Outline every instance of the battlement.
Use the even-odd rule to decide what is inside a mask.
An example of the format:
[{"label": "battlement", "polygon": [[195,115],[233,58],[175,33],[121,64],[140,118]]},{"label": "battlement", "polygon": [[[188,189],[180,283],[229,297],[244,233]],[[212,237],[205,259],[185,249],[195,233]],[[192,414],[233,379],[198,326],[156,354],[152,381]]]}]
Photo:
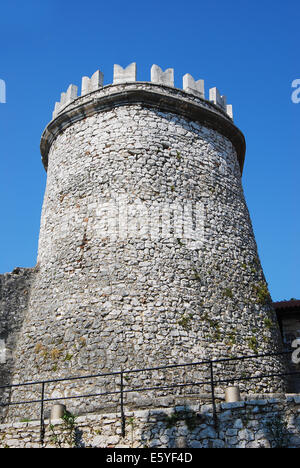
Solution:
[{"label": "battlement", "polygon": [[[145,376],[131,371],[127,389],[157,388],[161,397],[166,397],[165,386],[177,383],[173,395],[185,399],[206,390],[207,367],[189,369],[188,363],[220,359],[225,356],[266,355],[263,359],[242,361],[240,366],[231,362],[226,368],[220,363],[216,390],[220,391],[225,378],[234,381],[241,372],[248,379],[241,383],[241,393],[249,393],[251,375],[266,375],[255,382],[255,391],[259,393],[276,393],[285,390],[280,376],[284,371],[282,360],[269,354],[281,351],[281,339],[258,254],[251,221],[243,193],[242,174],[246,145],[244,135],[230,117],[226,97],[213,87],[205,99],[205,82],[186,73],[183,77],[183,89],[174,87],[174,70],[151,66],[150,81],[137,81],[136,63],[124,67],[115,64],[112,84],[103,86],[103,74],[99,69],[91,77],[83,76],[80,97],[76,85],[70,85],[55,107],[54,119],[45,128],[41,140],[42,161],[48,173],[41,220],[37,262],[29,292],[25,295],[22,281],[15,306],[14,294],[3,312],[16,310],[20,301],[26,311],[25,319],[9,326],[0,336],[0,360],[2,364],[2,380],[16,384],[26,381],[54,381],[45,389],[45,399],[71,398],[67,408],[75,414],[101,411],[118,402],[119,370],[148,369]],[[32,419],[32,406],[25,408],[21,402],[40,400],[40,388],[16,387],[3,398],[20,404],[9,408],[9,420]],[[96,381],[79,381],[75,388],[66,383],[64,378],[100,374]],[[91,403],[75,396],[88,395],[103,395]],[[125,402],[135,404],[136,392],[129,392]],[[156,370],[168,365],[168,372],[164,375]],[[181,371],[171,369],[177,363],[183,364]],[[9,293],[4,282],[2,298]],[[184,382],[187,387],[178,386],[178,382]]]},{"label": "battlement", "polygon": [[[136,63],[134,62],[124,68],[117,64],[114,65],[113,74],[113,85],[137,82],[137,70]],[[158,84],[163,86],[174,87],[174,68],[169,68],[164,71],[157,65],[153,64],[151,68],[150,79],[151,83]],[[203,79],[196,80],[188,73],[183,76],[183,84],[182,88],[184,92],[201,99],[206,100],[204,83]],[[81,97],[105,87],[103,84],[104,76],[102,72],[98,70],[89,78],[85,76],[82,78],[81,93]],[[60,102],[56,102],[53,113],[53,119],[63,112],[66,107],[78,98],[78,86],[71,84],[66,92],[62,92]],[[228,105],[226,96],[220,94],[218,88],[214,87],[209,90],[209,96],[208,101],[215,105],[229,116],[233,121],[233,114],[232,105]]]}]

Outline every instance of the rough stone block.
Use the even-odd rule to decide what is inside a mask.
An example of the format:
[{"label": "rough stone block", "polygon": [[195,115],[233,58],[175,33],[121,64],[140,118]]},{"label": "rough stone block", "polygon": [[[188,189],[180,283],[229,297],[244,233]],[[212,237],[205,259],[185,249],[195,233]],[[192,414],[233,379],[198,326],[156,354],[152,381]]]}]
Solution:
[{"label": "rough stone block", "polygon": [[243,422],[241,419],[237,419],[235,422],[233,427],[236,429],[242,429],[244,427]]},{"label": "rough stone block", "polygon": [[68,88],[67,92],[65,92],[61,93],[61,95],[60,102],[56,102],[54,110],[52,115],[53,119],[58,115],[58,113],[62,111],[64,107],[65,107],[78,97],[78,87],[75,85],[71,84]]},{"label": "rough stone block", "polygon": [[218,415],[219,420],[221,421],[225,421],[232,420],[232,412],[229,410],[222,412]]},{"label": "rough stone block", "polygon": [[54,110],[52,114],[52,118],[54,119],[58,114],[60,109],[60,102],[56,102],[55,105]]},{"label": "rough stone block", "polygon": [[193,77],[189,74],[185,74],[183,77],[183,87],[184,91],[188,92],[204,99],[205,98],[204,81],[202,79],[195,81]]},{"label": "rough stone block", "polygon": [[153,64],[151,68],[151,82],[170,86],[174,86],[174,69],[170,68],[169,68],[164,71],[157,65]]},{"label": "rough stone block", "polygon": [[5,341],[4,339],[0,339],[0,364],[5,364],[6,362],[6,350]]},{"label": "rough stone block", "polygon": [[81,94],[82,96],[94,91],[102,87],[103,87],[103,81],[104,77],[103,73],[99,70],[98,70],[91,76],[93,77],[89,78],[85,76],[82,79],[82,83]]},{"label": "rough stone block", "polygon": [[267,405],[268,401],[266,400],[248,400],[247,402],[246,400],[246,405],[253,406],[262,406]]},{"label": "rough stone block", "polygon": [[213,405],[209,404],[205,405],[202,405],[200,409],[200,412],[203,413],[212,413],[213,411]]},{"label": "rough stone block", "polygon": [[124,68],[117,64],[114,65],[113,84],[117,84],[131,82],[135,82],[136,80],[136,63],[134,62]]},{"label": "rough stone block", "polygon": [[213,441],[213,447],[211,448],[221,448],[219,449],[225,448],[225,442],[223,440],[219,439]]},{"label": "rough stone block", "polygon": [[66,105],[73,101],[74,100],[78,97],[78,87],[75,85],[71,84],[68,88],[67,92],[66,93]]},{"label": "rough stone block", "polygon": [[200,438],[204,438],[205,439],[209,438],[213,439],[217,437],[216,431],[211,427],[207,427],[207,428],[200,432]]},{"label": "rough stone block", "polygon": [[227,101],[226,96],[221,96],[220,92],[219,91],[216,87],[209,89],[209,100],[215,104],[216,105],[220,107],[225,111],[227,111]]},{"label": "rough stone block", "polygon": [[225,410],[228,410],[241,408],[245,407],[245,402],[243,401],[239,401],[241,402],[233,402],[225,403],[221,403],[221,408]]},{"label": "rough stone block", "polygon": [[244,429],[240,431],[238,435],[240,440],[253,441],[255,440],[255,438],[252,432],[247,429]]},{"label": "rough stone block", "polygon": [[237,436],[238,430],[236,429],[228,429],[226,432],[226,436],[230,437]]},{"label": "rough stone block", "polygon": [[[191,448],[202,448],[202,443],[199,441],[194,440],[194,441],[191,442],[190,445]],[[180,445],[177,447],[182,448],[180,447],[185,448],[186,446],[187,445],[182,445],[180,446]]]},{"label": "rough stone block", "polygon": [[226,111],[228,115],[232,120],[233,118],[233,106],[231,105],[227,105],[226,107]]}]

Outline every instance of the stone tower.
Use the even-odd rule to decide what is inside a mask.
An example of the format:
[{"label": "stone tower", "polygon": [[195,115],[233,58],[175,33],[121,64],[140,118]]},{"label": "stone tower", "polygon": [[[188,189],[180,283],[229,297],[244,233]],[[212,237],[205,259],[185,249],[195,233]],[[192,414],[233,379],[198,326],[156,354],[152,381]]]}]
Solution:
[{"label": "stone tower", "polygon": [[[165,365],[269,352],[280,350],[280,339],[260,261],[241,182],[245,150],[244,136],[233,122],[232,108],[214,87],[206,100],[203,80],[196,81],[187,73],[183,78],[183,90],[175,88],[173,68],[163,72],[156,64],[151,69],[151,82],[136,82],[136,66],[134,62],[126,68],[114,65],[114,84],[103,86],[103,75],[99,70],[91,78],[83,77],[81,96],[77,97],[77,86],[71,85],[56,104],[52,120],[43,133],[41,144],[42,159],[47,173],[47,184],[42,213],[37,267],[29,299],[29,306],[15,356],[13,383],[46,378],[51,379]],[[250,374],[282,370],[278,359],[269,358],[264,360],[246,361],[225,373],[240,371]],[[62,396],[93,392],[95,383],[91,381],[87,384],[55,385],[50,396]],[[262,379],[255,383],[255,390],[267,392],[277,389],[278,382]],[[184,379],[201,380],[202,367],[186,371]],[[153,375],[135,378],[136,387],[162,377]],[[100,383],[110,389],[108,381]]]}]

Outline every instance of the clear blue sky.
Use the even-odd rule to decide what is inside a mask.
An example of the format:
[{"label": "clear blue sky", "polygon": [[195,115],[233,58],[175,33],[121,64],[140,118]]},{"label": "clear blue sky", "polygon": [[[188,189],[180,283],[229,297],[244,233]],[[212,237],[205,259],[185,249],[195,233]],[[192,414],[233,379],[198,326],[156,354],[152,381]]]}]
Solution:
[{"label": "clear blue sky", "polygon": [[245,134],[247,146],[243,183],[264,270],[273,300],[300,298],[299,195],[299,137],[300,105],[291,102],[291,84],[294,79],[300,79],[299,54],[300,36],[299,32],[300,6],[299,0],[278,1],[198,0],[187,1],[153,0],[146,2],[133,0],[108,2],[92,0],[80,1],[58,0],[13,0],[0,3],[0,36],[1,42],[0,79],[5,80],[7,87],[7,104],[0,104],[0,273],[11,271],[16,266],[30,267],[35,266],[41,209],[46,177],[40,160],[39,145],[41,133],[51,118],[54,103],[71,82],[79,86],[83,75],[90,75],[99,68],[103,71],[105,84],[112,82],[113,64],[118,63],[124,67],[135,60],[138,68],[138,80],[150,80],[150,66],[155,63],[164,68],[171,67],[175,68],[175,86],[182,87],[182,75],[189,72],[196,79],[205,78],[206,88],[217,86],[234,106],[235,122]]}]

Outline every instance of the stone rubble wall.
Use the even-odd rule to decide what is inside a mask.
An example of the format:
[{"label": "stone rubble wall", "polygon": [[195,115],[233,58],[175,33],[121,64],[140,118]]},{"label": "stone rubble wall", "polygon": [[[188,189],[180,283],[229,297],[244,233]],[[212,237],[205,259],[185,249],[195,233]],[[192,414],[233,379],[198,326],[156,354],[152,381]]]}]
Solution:
[{"label": "stone rubble wall", "polygon": [[[61,420],[52,421],[50,428],[49,420],[45,420],[45,427],[44,446],[48,448],[52,447],[113,448],[300,448],[300,396],[282,395],[281,397],[264,399],[254,399],[233,403],[221,403],[217,405],[217,426],[215,426],[211,404],[203,405],[196,404],[185,406],[178,406],[171,408],[159,408],[126,412],[125,438],[122,437],[122,427],[120,413],[101,414],[90,414],[76,418],[73,442],[68,435],[68,428],[62,424]],[[29,421],[0,425],[0,447],[23,448],[40,448],[40,426],[38,421]]]},{"label": "stone rubble wall", "polygon": [[[186,93],[172,89],[172,98],[163,88],[149,84],[123,85],[121,96],[128,98],[115,106],[116,94],[111,94],[103,110],[92,108],[92,115],[82,115],[82,106],[91,102],[91,94],[80,98],[72,112],[78,115],[68,119],[68,110],[49,125],[58,127],[48,153],[47,184],[42,212],[37,271],[31,290],[28,318],[24,324],[16,352],[13,383],[101,373],[198,362],[202,360],[280,351],[281,339],[261,265],[241,182],[241,167],[232,135],[233,125],[229,117],[209,112],[221,131],[209,127],[206,119],[208,110],[190,99]],[[189,369],[135,373],[128,376],[131,388],[198,382],[209,377],[209,366],[199,366]],[[57,383],[47,388],[49,398],[74,396],[119,390],[119,380],[104,377],[97,380]],[[217,378],[260,376],[266,373],[281,373],[284,369],[279,359],[268,358],[241,362],[217,369]],[[251,388],[252,392],[268,392],[285,391],[280,379],[260,378],[242,386]],[[194,207],[195,244],[191,246],[184,230],[186,218],[180,222],[176,209]],[[36,399],[41,393],[29,387],[13,391],[12,400]],[[148,210],[147,221],[153,223],[157,216],[156,235],[145,223],[137,226],[138,209]],[[127,203],[105,215],[105,207],[123,195]],[[10,407],[11,421],[24,414],[25,408]],[[196,105],[195,121],[179,112]],[[165,234],[166,223],[159,224],[169,206],[170,230]],[[128,102],[131,87],[136,86],[139,102]],[[143,98],[155,95],[155,104],[143,105]],[[95,406],[86,404],[85,413],[96,411]],[[173,111],[162,111],[160,106],[167,104]],[[78,400],[73,400],[73,411],[77,411]],[[114,222],[119,228],[113,233],[110,229]],[[122,216],[126,210],[130,212],[126,222]],[[66,125],[60,125],[60,119],[67,119]],[[99,92],[112,93],[111,88]],[[200,391],[210,391],[209,386]]]},{"label": "stone rubble wall", "polygon": [[[34,273],[34,269],[19,268],[15,268],[12,273],[7,273],[0,275],[0,386],[12,383],[10,381],[14,363],[14,353],[18,338],[27,309],[30,293],[30,289]],[[6,392],[0,389],[0,398],[3,402],[6,397]],[[0,421],[1,419],[1,409],[0,407]]]},{"label": "stone rubble wall", "polygon": [[[207,359],[277,351],[280,347],[280,336],[258,255],[250,219],[243,193],[240,169],[235,148],[230,140],[216,131],[170,112],[163,112],[136,104],[116,107],[76,122],[57,136],[50,149],[47,183],[42,215],[38,259],[39,268],[32,289],[29,314],[17,347],[14,382],[39,379],[55,379],[63,377],[118,371],[122,368],[133,369],[199,361]],[[117,236],[111,234],[103,220],[102,207],[121,194],[126,196],[127,208],[143,205],[155,217],[154,207],[185,206],[189,203],[202,207],[201,244],[191,249],[173,215],[170,235],[164,236],[160,227],[156,237],[143,226],[135,227],[136,213],[127,222],[128,232],[120,229]],[[269,359],[265,361],[251,361],[226,369],[225,376],[244,373],[250,375],[283,371],[280,361]],[[202,379],[200,367],[197,372],[157,377],[158,382],[178,383]],[[81,389],[63,385],[55,387],[55,396],[75,395]],[[269,379],[261,380],[259,386],[270,391],[279,391],[278,382],[271,389]],[[106,391],[115,390],[115,385],[107,380],[100,382]],[[153,376],[143,374],[143,384],[153,384]],[[84,392],[95,393],[94,383],[85,384]],[[111,211],[109,220],[121,222]],[[139,387],[142,381],[133,376],[132,381]],[[31,395],[19,392],[21,398],[30,399]]]}]

